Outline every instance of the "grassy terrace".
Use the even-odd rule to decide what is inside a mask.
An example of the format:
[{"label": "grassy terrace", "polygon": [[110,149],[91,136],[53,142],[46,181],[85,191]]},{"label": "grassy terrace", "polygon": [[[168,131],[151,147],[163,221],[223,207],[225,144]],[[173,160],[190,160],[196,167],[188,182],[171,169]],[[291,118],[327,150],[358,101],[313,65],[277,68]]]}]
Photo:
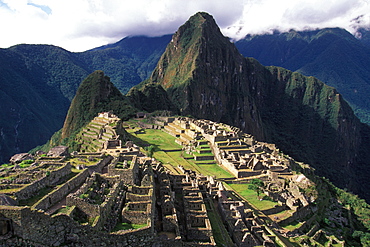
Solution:
[{"label": "grassy terrace", "polygon": [[72,166],[82,165],[89,166],[94,165],[100,160],[95,158],[93,160],[89,161],[88,159],[84,158],[71,158],[67,160],[66,161],[66,162],[70,162]]},{"label": "grassy terrace", "polygon": [[[187,154],[182,151],[182,146],[174,142],[176,138],[161,130],[147,129],[137,132],[138,129],[126,129],[131,135],[132,140],[139,146],[147,146],[152,145],[155,147],[153,157],[159,161],[161,161],[168,168],[170,164],[173,168],[173,172],[179,164],[180,165],[187,169],[194,170],[202,174],[207,175],[215,176],[218,178],[230,178],[235,177],[223,169],[215,163],[208,164],[206,161],[195,161],[192,155]],[[196,153],[197,156],[213,156],[213,154],[211,153],[202,154]]]},{"label": "grassy terrace", "polygon": [[[260,210],[264,210],[269,209],[275,207],[275,205],[279,205],[277,204],[279,203],[268,200],[265,198],[262,200],[259,199],[255,191],[248,189],[248,185],[246,184],[228,184],[229,187],[236,192],[256,208]],[[261,197],[265,196],[261,193]]]},{"label": "grassy terrace", "polygon": [[111,231],[114,232],[122,230],[135,229],[140,229],[140,228],[148,226],[148,224],[139,224],[123,223],[117,223],[117,224],[113,230]]}]

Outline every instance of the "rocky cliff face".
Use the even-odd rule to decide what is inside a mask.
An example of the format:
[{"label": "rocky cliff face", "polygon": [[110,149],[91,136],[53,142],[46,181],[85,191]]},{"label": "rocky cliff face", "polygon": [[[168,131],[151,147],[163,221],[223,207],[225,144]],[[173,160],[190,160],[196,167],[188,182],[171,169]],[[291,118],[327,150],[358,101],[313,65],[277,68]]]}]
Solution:
[{"label": "rocky cliff face", "polygon": [[258,139],[276,143],[285,152],[299,160],[307,162],[316,167],[319,174],[330,178],[341,187],[347,187],[359,193],[359,185],[356,181],[356,177],[361,175],[355,169],[360,146],[367,145],[361,138],[360,134],[361,124],[347,104],[334,88],[328,86],[313,77],[308,77],[277,67],[264,67],[257,60],[244,58],[230,41],[222,35],[212,16],[205,13],[198,13],[192,17],[175,33],[147,83],[156,83],[162,86],[167,92],[171,100],[181,114],[222,122],[239,127],[245,131],[255,135]]}]

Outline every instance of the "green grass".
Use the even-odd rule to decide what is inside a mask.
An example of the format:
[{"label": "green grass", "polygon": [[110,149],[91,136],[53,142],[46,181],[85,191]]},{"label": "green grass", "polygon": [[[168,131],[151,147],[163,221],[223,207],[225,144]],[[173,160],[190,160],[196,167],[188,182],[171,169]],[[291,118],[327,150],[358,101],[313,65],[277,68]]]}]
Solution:
[{"label": "green grass", "polygon": [[214,176],[217,178],[233,178],[234,176],[216,164],[197,164],[201,171],[203,171],[204,175],[209,175]]},{"label": "green grass", "polygon": [[81,158],[83,159],[79,158],[71,158],[66,161],[66,162],[70,162],[72,166],[83,165],[88,166],[95,165],[98,161],[99,160],[95,158],[91,161],[87,160],[89,159]]},{"label": "green grass", "polygon": [[71,207],[67,206],[66,206],[64,207],[63,207],[59,209],[55,212],[52,214],[66,214],[70,211]]},{"label": "green grass", "polygon": [[174,142],[176,138],[160,130],[148,129],[143,130],[141,133],[135,134],[134,135],[135,130],[131,129],[127,129],[127,132],[130,133],[132,138],[134,142],[140,146],[152,145],[156,147],[158,151],[159,150],[175,150],[180,149],[183,147],[182,146]]},{"label": "green grass", "polygon": [[213,156],[213,153],[212,152],[204,153],[200,153],[194,152],[194,155],[197,156]]},{"label": "green grass", "polygon": [[139,224],[123,223],[117,223],[117,224],[112,231],[113,232],[121,230],[135,229],[139,229],[143,227],[145,227],[149,224]]},{"label": "green grass", "polygon": [[[157,160],[165,164],[170,164],[175,167],[179,165],[183,166],[185,169],[189,169],[194,170],[204,175],[216,176],[216,178],[230,178],[235,177],[216,164],[196,164],[193,158],[193,154],[188,154],[182,151],[170,151],[173,150],[181,150],[182,146],[174,142],[176,138],[161,130],[146,129],[139,134],[132,134],[136,131],[132,129],[126,130],[131,134],[134,142],[140,146],[141,145],[147,146],[148,145],[152,145],[156,147],[153,157]],[[212,152],[204,154],[200,154],[196,153],[197,156],[213,156]],[[184,157],[188,158],[190,159],[184,159]]]},{"label": "green grass", "polygon": [[292,231],[298,228],[303,225],[303,222],[299,222],[295,221],[291,223],[291,224],[283,226],[282,227],[288,230]]},{"label": "green grass", "polygon": [[213,235],[217,246],[232,246],[234,245],[231,239],[228,234],[227,230],[226,230],[221,218],[217,211],[215,213],[215,209],[213,205],[211,205],[209,201],[205,201],[205,203],[207,210],[207,214],[211,224],[212,228]]},{"label": "green grass", "polygon": [[[235,191],[247,201],[255,207],[260,210],[264,210],[272,208],[276,205],[278,205],[278,203],[268,200],[259,200],[255,191],[248,189],[248,184],[227,184]],[[264,193],[259,196],[264,196]]]},{"label": "green grass", "polygon": [[285,210],[276,214],[272,214],[268,216],[272,219],[275,219],[273,218],[278,217],[278,221],[280,221],[288,218],[291,217],[291,216],[294,211],[292,210]]}]

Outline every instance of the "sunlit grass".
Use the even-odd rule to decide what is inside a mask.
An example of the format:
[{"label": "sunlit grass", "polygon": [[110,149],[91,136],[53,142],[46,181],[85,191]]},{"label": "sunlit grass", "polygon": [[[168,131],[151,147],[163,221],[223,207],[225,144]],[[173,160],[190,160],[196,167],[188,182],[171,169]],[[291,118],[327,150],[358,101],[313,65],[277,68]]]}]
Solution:
[{"label": "sunlit grass", "polygon": [[[279,205],[277,204],[279,203],[268,200],[265,199],[261,200],[258,198],[257,193],[253,190],[248,189],[248,184],[229,184],[229,186],[247,201],[255,207],[260,210],[264,210],[269,209],[275,207],[275,205]],[[260,197],[263,198],[265,194],[261,194]]]},{"label": "sunlit grass", "polygon": [[113,232],[121,230],[135,229],[139,229],[143,227],[147,226],[147,224],[139,224],[123,223],[117,223],[117,224],[113,230],[111,231]]},{"label": "sunlit grass", "polygon": [[180,149],[183,147],[182,146],[174,142],[176,138],[161,130],[150,129],[146,129],[141,132],[142,133],[134,134],[135,131],[132,129],[127,129],[128,133],[129,133],[135,138],[141,139],[147,143],[151,145],[153,145],[159,149],[164,150],[175,150]]},{"label": "sunlit grass", "polygon": [[[161,130],[146,129],[139,134],[133,134],[134,130],[129,128],[127,131],[132,134],[134,140],[138,145],[142,144],[147,145],[152,145],[156,147],[154,152],[153,157],[164,164],[169,164],[176,168],[179,165],[187,169],[194,170],[204,175],[214,176],[217,178],[230,178],[235,177],[221,167],[214,163],[212,164],[202,164],[201,163],[205,161],[200,161],[200,164],[197,165],[195,161],[192,154],[188,154],[182,151],[182,146],[174,142],[176,138]],[[209,153],[204,154],[194,153],[198,156],[213,156],[213,153],[209,152]],[[205,147],[210,147],[207,145],[202,145]],[[177,150],[179,151],[172,151]]]},{"label": "sunlit grass", "polygon": [[302,226],[304,222],[299,222],[295,221],[290,224],[288,225],[283,225],[282,227],[288,230],[292,231]]}]

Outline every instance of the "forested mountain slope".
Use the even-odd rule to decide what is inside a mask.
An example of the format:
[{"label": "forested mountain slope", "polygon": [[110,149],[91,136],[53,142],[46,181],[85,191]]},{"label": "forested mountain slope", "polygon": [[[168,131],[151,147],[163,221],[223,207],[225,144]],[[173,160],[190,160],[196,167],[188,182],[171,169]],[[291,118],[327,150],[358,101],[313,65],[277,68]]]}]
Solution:
[{"label": "forested mountain slope", "polygon": [[95,70],[103,69],[117,87],[124,93],[130,88],[148,77],[155,66],[171,37],[164,36],[155,38],[141,37],[129,37],[111,45],[80,53],[73,53],[58,47],[47,45],[27,45],[23,44],[0,50],[0,92],[2,101],[0,108],[0,163],[5,163],[9,161],[10,156],[18,152],[25,152],[38,145],[45,143],[51,136],[55,132],[61,128],[70,103],[74,96],[78,87],[82,80]]},{"label": "forested mountain slope", "polygon": [[327,84],[336,88],[350,104],[354,110],[356,114],[363,122],[370,123],[370,69],[370,47],[367,40],[369,35],[367,31],[363,30],[363,35],[362,39],[357,39],[345,30],[337,28],[329,28],[312,31],[297,32],[293,30],[286,33],[278,33],[253,36],[249,36],[235,43],[241,53],[247,57],[254,57],[264,65],[271,65],[280,66],[293,71],[296,71],[308,76],[314,76]]}]

